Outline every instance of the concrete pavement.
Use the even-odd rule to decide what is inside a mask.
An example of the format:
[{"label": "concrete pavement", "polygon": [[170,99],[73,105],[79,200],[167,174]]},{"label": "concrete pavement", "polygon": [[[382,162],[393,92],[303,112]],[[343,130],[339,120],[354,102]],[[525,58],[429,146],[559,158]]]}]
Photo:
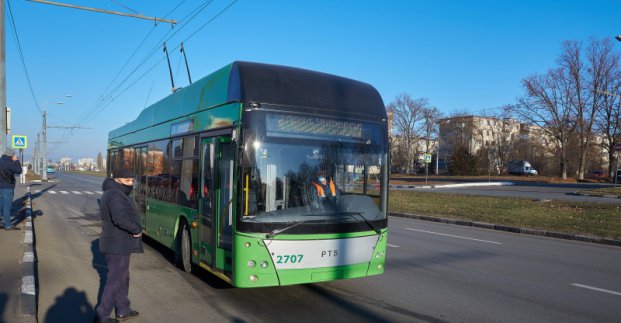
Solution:
[{"label": "concrete pavement", "polygon": [[26,216],[31,214],[27,197],[27,186],[18,184],[15,191],[12,213],[12,223],[21,230],[15,231],[0,230],[0,272],[0,322],[36,322],[35,286],[34,281],[34,258],[32,222],[31,218]]}]

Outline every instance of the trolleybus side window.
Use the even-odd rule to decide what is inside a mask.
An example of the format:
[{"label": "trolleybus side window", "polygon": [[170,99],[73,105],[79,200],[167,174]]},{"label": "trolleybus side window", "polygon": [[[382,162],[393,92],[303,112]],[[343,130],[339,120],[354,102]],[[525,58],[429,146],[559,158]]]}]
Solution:
[{"label": "trolleybus side window", "polygon": [[150,143],[148,148],[151,166],[149,172],[148,182],[149,188],[149,197],[161,200],[165,200],[170,188],[170,159],[168,156],[168,140],[163,140]]}]

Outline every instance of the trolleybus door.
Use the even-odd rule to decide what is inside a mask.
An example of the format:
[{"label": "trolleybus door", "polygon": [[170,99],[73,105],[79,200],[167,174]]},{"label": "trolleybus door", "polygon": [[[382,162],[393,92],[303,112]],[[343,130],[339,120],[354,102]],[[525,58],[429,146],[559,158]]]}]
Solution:
[{"label": "trolleybus door", "polygon": [[217,269],[223,270],[225,274],[231,275],[232,271],[232,246],[234,203],[234,176],[235,146],[230,137],[219,137],[217,149],[218,155],[216,167],[217,171],[217,208],[215,214],[215,222],[217,230],[215,233],[215,238],[217,245],[214,264]]},{"label": "trolleybus door", "polygon": [[220,137],[218,147],[219,154],[218,163],[218,188],[219,192],[218,215],[218,247],[230,251],[232,246],[232,229],[234,206],[233,202],[234,164],[235,147],[232,142],[230,137]]},{"label": "trolleybus door", "polygon": [[212,229],[214,220],[213,219],[214,197],[214,167],[216,154],[214,138],[204,138],[201,142],[201,184],[202,190],[200,190],[201,201],[199,204],[201,227],[199,234],[200,246],[200,261],[210,265],[214,264],[215,249],[215,241]]},{"label": "trolleybus door", "polygon": [[135,186],[134,193],[134,199],[139,211],[140,219],[141,224],[144,230],[146,230],[146,199],[148,187],[147,186],[147,173],[146,169],[147,165],[147,147],[140,147],[135,149],[135,157],[134,159],[135,163],[134,167],[135,173],[136,178],[134,186]]},{"label": "trolleybus door", "polygon": [[200,260],[206,264],[229,273],[232,267],[231,258],[233,212],[233,181],[235,148],[229,136],[222,137],[202,138],[201,147],[202,200],[200,204],[201,227],[200,234]]}]

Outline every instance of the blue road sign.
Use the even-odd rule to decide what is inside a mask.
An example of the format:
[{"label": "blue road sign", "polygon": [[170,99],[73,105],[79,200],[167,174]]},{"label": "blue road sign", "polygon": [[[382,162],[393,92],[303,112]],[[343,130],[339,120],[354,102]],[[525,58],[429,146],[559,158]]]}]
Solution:
[{"label": "blue road sign", "polygon": [[432,159],[432,155],[430,154],[424,154],[424,157],[425,163],[431,163]]},{"label": "blue road sign", "polygon": [[27,147],[27,136],[15,135],[13,135],[12,138],[12,148],[19,149],[26,149]]}]

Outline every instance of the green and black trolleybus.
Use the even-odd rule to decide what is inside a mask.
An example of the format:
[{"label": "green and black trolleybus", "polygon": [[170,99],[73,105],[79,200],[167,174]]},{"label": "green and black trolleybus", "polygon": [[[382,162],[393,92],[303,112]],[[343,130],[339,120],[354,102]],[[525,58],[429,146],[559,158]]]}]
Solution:
[{"label": "green and black trolleybus", "polygon": [[[246,62],[234,62],[144,109],[135,120],[110,132],[108,140],[108,174],[120,167],[132,167],[136,174],[133,198],[140,213],[144,234],[175,251],[177,265],[186,272],[199,265],[236,287],[275,286],[317,282],[382,274],[384,270],[387,235],[388,165],[387,114],[382,100],[376,89],[365,83],[328,74],[295,68]],[[316,190],[319,174],[330,179],[330,193]]]}]

